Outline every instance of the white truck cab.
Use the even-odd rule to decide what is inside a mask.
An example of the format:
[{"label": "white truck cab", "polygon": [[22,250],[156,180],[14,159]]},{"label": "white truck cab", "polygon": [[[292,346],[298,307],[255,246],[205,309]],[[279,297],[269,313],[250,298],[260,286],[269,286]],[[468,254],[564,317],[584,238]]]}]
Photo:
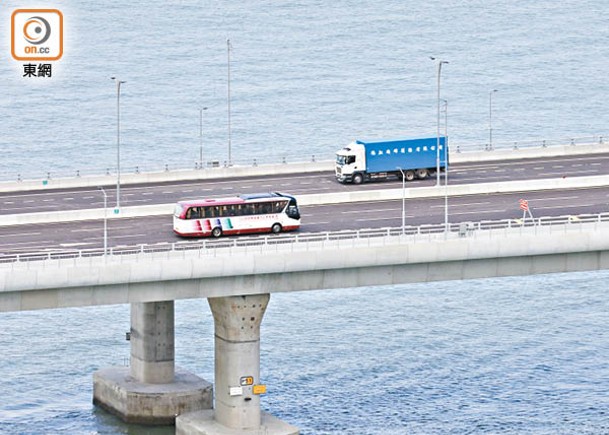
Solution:
[{"label": "white truck cab", "polygon": [[336,178],[341,182],[350,182],[354,180],[354,176],[362,177],[362,174],[366,172],[365,146],[356,142],[354,142],[336,152],[336,161],[335,170]]}]

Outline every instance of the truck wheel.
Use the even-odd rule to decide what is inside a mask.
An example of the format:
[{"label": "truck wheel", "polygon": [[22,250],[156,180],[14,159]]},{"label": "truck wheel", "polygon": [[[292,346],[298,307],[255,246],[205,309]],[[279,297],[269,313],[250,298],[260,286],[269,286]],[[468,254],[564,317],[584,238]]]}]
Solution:
[{"label": "truck wheel", "polygon": [[405,173],[405,177],[406,181],[413,181],[415,177],[415,175],[414,171],[410,170],[407,170]]},{"label": "truck wheel", "polygon": [[222,233],[222,229],[219,227],[215,227],[212,231],[212,233],[211,233],[214,238],[218,238],[221,237]]},{"label": "truck wheel", "polygon": [[363,182],[363,178],[362,174],[356,174],[354,175],[352,180],[354,184],[361,184]]},{"label": "truck wheel", "polygon": [[423,168],[421,169],[417,169],[416,174],[419,179],[424,179],[428,177],[429,173],[427,169]]}]

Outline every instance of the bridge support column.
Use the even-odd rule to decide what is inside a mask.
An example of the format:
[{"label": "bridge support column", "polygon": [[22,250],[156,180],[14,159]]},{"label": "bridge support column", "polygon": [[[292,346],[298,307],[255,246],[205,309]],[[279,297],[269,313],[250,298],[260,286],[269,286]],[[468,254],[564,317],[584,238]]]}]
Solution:
[{"label": "bridge support column", "polygon": [[93,403],[120,417],[124,421],[131,423],[156,424],[174,424],[176,416],[182,413],[212,408],[212,387],[210,383],[184,370],[175,369],[174,351],[174,300],[162,302],[138,303],[131,304],[131,327],[130,336],[131,350],[130,367],[113,367],[100,370],[94,373],[94,392]]},{"label": "bridge support column", "polygon": [[151,303],[131,303],[131,327],[130,336],[131,348],[130,369],[131,377],[143,383],[158,384],[166,384],[174,381],[174,301],[170,301]]},{"label": "bridge support column", "polygon": [[225,434],[253,434],[290,435],[299,433],[298,429],[271,416],[260,411],[260,394],[266,387],[260,382],[260,325],[270,298],[269,294],[207,298],[213,315],[215,327],[215,410],[196,412],[181,415],[176,421],[176,434],[216,435]]}]

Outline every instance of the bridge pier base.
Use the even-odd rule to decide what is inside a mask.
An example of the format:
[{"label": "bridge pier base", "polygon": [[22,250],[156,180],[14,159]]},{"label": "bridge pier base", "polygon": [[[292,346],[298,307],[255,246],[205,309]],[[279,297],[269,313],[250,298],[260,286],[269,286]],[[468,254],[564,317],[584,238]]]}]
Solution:
[{"label": "bridge pier base", "polygon": [[93,403],[116,415],[124,421],[130,423],[163,425],[174,424],[176,416],[183,413],[212,408],[212,384],[187,371],[175,368],[174,351],[174,301],[163,302],[131,303],[131,329],[130,336],[131,350],[130,367],[113,367],[102,369],[93,374]]},{"label": "bridge pier base", "polygon": [[272,435],[299,435],[298,429],[268,414],[260,412],[260,394],[265,393],[266,387],[260,383],[260,325],[270,298],[269,294],[207,298],[214,318],[215,332],[215,409],[182,414],[176,420],[176,435],[237,435],[266,433]]}]

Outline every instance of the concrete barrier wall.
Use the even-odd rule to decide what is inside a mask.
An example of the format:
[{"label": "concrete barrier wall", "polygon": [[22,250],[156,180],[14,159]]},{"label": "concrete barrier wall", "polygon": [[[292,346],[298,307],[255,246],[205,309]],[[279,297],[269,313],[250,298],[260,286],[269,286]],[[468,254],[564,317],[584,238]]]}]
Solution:
[{"label": "concrete barrier wall", "polygon": [[[240,166],[209,168],[198,170],[179,170],[145,173],[121,173],[121,185],[128,185],[189,180],[204,180],[240,177],[266,176],[270,174],[289,174],[306,173],[322,171],[332,171],[334,167],[334,161],[327,161],[323,162],[307,162],[252,166]],[[107,186],[111,187],[116,185],[116,174],[108,175],[50,179],[46,180],[27,180],[19,182],[6,182],[0,183],[0,192],[33,191],[40,191],[54,189]]]},{"label": "concrete barrier wall", "polygon": [[[212,168],[197,170],[176,170],[147,173],[121,173],[121,185],[127,185],[176,181],[183,180],[204,180],[251,176],[264,176],[272,174],[293,174],[323,171],[334,171],[334,159],[316,162],[306,162],[251,166],[239,166]],[[580,155],[609,152],[609,143],[604,144],[572,145],[515,149],[457,153],[453,149],[449,158],[451,163],[497,161],[554,156],[573,155]],[[66,178],[53,178],[46,180],[26,180],[19,182],[0,182],[0,192],[33,191],[83,187],[112,186],[116,185],[116,173],[111,175],[89,176]]]},{"label": "concrete barrier wall", "polygon": [[467,237],[458,237],[455,233],[434,235],[329,241],[257,247],[219,248],[212,250],[128,255],[115,257],[98,257],[5,264],[0,265],[0,311],[13,311],[196,298],[365,286],[558,272],[609,269],[609,223],[602,223],[478,231]]}]

